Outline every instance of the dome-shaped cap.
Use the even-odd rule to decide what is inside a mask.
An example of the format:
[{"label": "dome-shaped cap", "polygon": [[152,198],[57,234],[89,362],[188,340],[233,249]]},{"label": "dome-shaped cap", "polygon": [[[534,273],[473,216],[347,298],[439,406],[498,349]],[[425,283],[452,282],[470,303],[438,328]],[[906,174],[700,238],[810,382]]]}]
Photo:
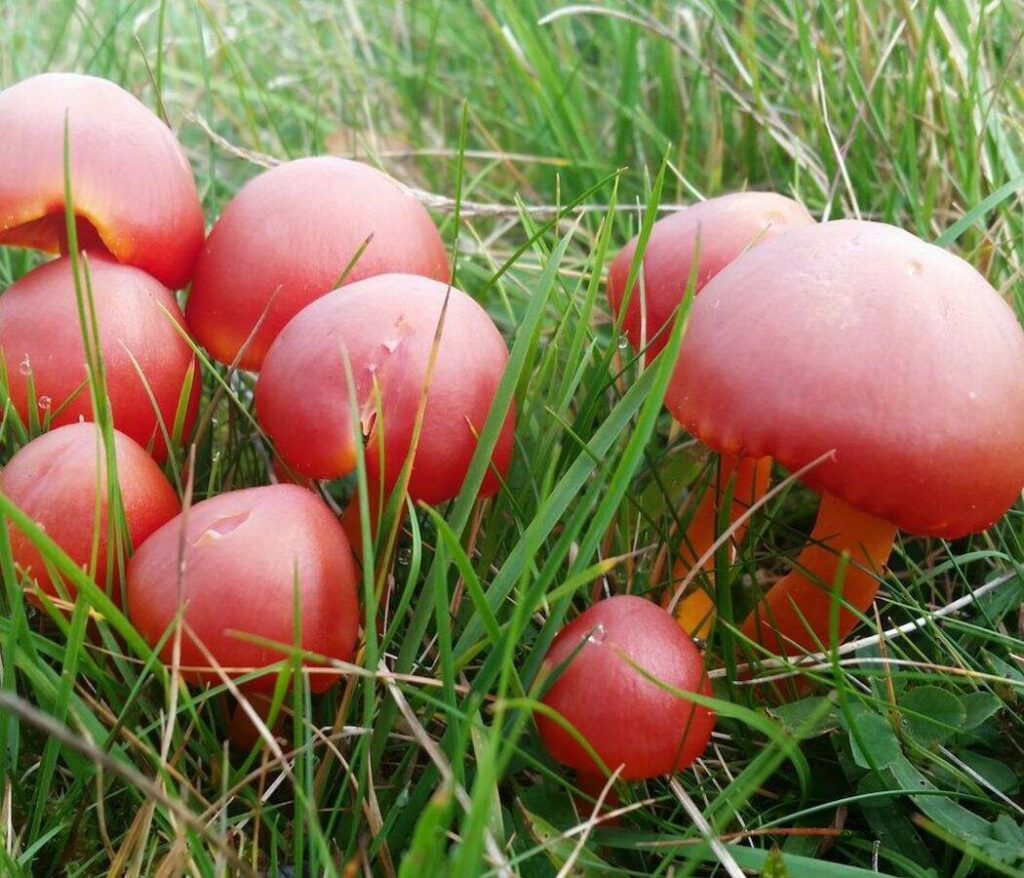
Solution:
[{"label": "dome-shaped cap", "polygon": [[[700,260],[694,287],[697,293],[722,269],[749,249],[793,229],[814,224],[814,220],[801,204],[777,193],[749,191],[729,194],[698,203],[658,221],[653,225],[643,259],[643,288],[637,279],[623,318],[623,330],[636,350],[646,341],[648,359],[652,358],[667,345],[673,315],[684,299],[689,285],[694,256]],[[617,255],[610,266],[607,291],[613,315],[618,315],[626,294],[626,284],[639,240],[637,235]]]},{"label": "dome-shaped cap", "polygon": [[705,443],[723,453],[773,457],[793,471],[834,449],[834,455],[804,476],[804,482],[913,533],[951,538],[989,527],[1012,505],[1024,482],[1024,334],[1012,310],[974,269],[958,257],[892,226],[858,221],[839,221],[795,231],[763,244],[723,270],[694,303],[682,350],[666,403],[682,424]]},{"label": "dome-shaped cap", "polygon": [[0,92],[0,244],[66,253],[64,150],[66,138],[70,151],[70,173],[74,211],[80,219],[77,244],[83,249],[103,246],[120,262],[140,268],[174,290],[187,285],[205,236],[204,216],[188,159],[171,130],[139,100],[112,82],[97,77],[66,73],[46,73],[26,79]]},{"label": "dome-shaped cap", "polygon": [[[673,690],[711,695],[700,652],[671,616],[650,600],[630,595],[619,595],[597,602],[558,633],[544,660],[548,671],[561,671],[542,701],[574,726],[610,770],[622,766],[622,780],[647,778],[687,768],[702,754],[713,732],[714,716],[708,709],[678,696]],[[540,736],[555,759],[586,774],[600,770],[588,752],[568,731],[545,714],[536,715]]]}]

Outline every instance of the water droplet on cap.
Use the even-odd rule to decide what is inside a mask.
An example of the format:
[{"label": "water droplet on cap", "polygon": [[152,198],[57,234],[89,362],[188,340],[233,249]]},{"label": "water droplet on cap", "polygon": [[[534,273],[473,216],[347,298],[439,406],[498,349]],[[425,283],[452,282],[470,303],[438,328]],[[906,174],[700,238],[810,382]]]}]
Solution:
[{"label": "water droplet on cap", "polygon": [[625,349],[629,344],[629,338],[624,334],[619,336],[617,344],[620,349]]},{"label": "water droplet on cap", "polygon": [[22,375],[27,376],[32,373],[32,369],[29,356],[26,355],[19,365],[19,370]]},{"label": "water droplet on cap", "polygon": [[591,643],[600,644],[605,640],[607,633],[606,629],[603,624],[598,624],[591,632],[588,636],[587,640]]},{"label": "water droplet on cap", "polygon": [[43,395],[38,398],[37,404],[39,408],[44,411],[49,410],[52,403],[51,396]]},{"label": "water droplet on cap", "polygon": [[406,566],[410,564],[412,559],[412,553],[410,549],[407,548],[403,548],[398,551],[396,558],[398,564],[402,566]]}]

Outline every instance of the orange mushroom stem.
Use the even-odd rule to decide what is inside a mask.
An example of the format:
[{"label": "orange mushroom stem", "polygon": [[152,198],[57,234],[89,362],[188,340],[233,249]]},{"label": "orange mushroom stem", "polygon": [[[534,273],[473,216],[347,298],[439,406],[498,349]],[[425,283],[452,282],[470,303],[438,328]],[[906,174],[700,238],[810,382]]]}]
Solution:
[{"label": "orange mushroom stem", "polygon": [[[709,593],[707,580],[703,583],[693,573],[694,567],[709,551],[717,539],[717,526],[722,505],[732,481],[732,496],[729,514],[731,537],[730,557],[734,556],[736,547],[745,537],[746,523],[736,523],[766,493],[770,479],[772,458],[737,457],[723,454],[720,459],[717,483],[709,485],[691,519],[679,549],[679,557],[673,569],[672,586],[665,598],[666,607],[674,600],[676,587],[689,578],[686,591],[676,606],[675,615],[680,625],[692,636],[706,639],[710,633],[715,614],[713,596]],[[703,563],[702,569],[710,577],[714,570],[715,558],[712,553]]]},{"label": "orange mushroom stem", "polygon": [[[827,491],[822,498],[815,527],[793,570],[771,588],[743,624],[742,633],[775,654],[786,655],[805,650],[813,653],[832,642],[832,616],[836,600],[840,601],[834,643],[841,643],[857,624],[859,615],[871,606],[881,583],[879,577],[891,551],[897,529],[892,523],[860,511]],[[845,570],[840,569],[847,557]]]}]

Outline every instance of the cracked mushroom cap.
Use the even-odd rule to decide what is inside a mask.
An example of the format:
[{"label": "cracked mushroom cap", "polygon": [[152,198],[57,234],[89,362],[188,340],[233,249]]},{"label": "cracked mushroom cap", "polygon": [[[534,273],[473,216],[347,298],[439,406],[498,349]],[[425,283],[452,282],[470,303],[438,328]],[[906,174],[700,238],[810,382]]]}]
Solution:
[{"label": "cracked mushroom cap", "polygon": [[958,257],[897,228],[879,223],[845,220],[793,231],[766,243],[725,268],[696,300],[666,404],[691,433],[719,452],[756,457],[771,456],[793,471],[834,449],[834,456],[802,477],[807,484],[912,533],[952,538],[985,529],[1001,517],[1018,496],[1024,481],[1024,334],[1013,311],[980,274]]},{"label": "cracked mushroom cap", "polygon": [[[410,497],[430,503],[444,502],[458,494],[509,357],[505,342],[487,313],[472,298],[444,283],[415,275],[387,274],[347,285],[311,303],[289,322],[269,350],[256,389],[256,415],[282,457],[297,474],[318,479],[338,478],[356,469],[356,441],[365,442],[367,472],[371,480],[389,490],[395,485],[409,451],[437,325],[447,298],[447,308],[409,486]],[[493,454],[493,466],[504,473],[511,457],[514,415],[511,409]],[[354,435],[344,357],[351,363],[361,435]],[[494,493],[499,482],[489,471],[481,493]],[[374,387],[379,386],[379,417]]]}]

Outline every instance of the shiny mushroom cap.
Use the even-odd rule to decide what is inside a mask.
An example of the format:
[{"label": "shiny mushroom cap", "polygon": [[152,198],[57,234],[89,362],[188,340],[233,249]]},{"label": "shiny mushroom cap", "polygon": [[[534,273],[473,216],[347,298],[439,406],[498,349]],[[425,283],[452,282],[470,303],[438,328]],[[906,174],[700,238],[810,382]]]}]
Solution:
[{"label": "shiny mushroom cap", "polygon": [[[598,602],[563,629],[554,640],[543,664],[549,672],[562,671],[543,698],[544,704],[563,716],[582,735],[611,772],[622,765],[621,777],[626,780],[648,778],[686,768],[703,752],[710,738],[714,722],[713,713],[669,691],[711,694],[699,650],[668,613],[648,600],[633,596],[618,596]],[[555,759],[583,773],[594,773],[600,769],[573,736],[548,716],[537,714],[537,723],[544,745]]]},{"label": "shiny mushroom cap", "polygon": [[[418,276],[389,274],[347,285],[311,303],[286,326],[269,351],[256,388],[256,415],[283,459],[300,475],[327,480],[347,475],[356,467],[356,442],[365,443],[367,471],[373,483],[393,489],[410,450],[442,308],[446,309],[409,485],[411,498],[437,504],[458,495],[507,363],[508,352],[502,336],[484,309],[466,294],[441,282]],[[511,456],[514,414],[510,411],[492,457],[494,468],[504,474]],[[354,431],[344,355],[351,365],[360,425]],[[496,491],[498,479],[489,472],[482,489],[485,494]]]},{"label": "shiny mushroom cap", "polygon": [[666,405],[690,432],[719,452],[752,457],[772,456],[791,471],[803,468],[831,450],[835,455],[803,476],[808,485],[912,533],[953,538],[989,527],[1012,505],[1024,482],[1024,334],[1014,313],[982,276],[960,258],[892,226],[846,219],[795,231],[763,244],[722,270],[695,302]]},{"label": "shiny mushroom cap", "polygon": [[[115,427],[145,447],[151,447],[155,458],[162,462],[168,454],[163,434],[173,435],[179,403],[187,396],[182,438],[188,437],[197,412],[201,387],[194,351],[184,336],[184,319],[173,294],[149,274],[98,252],[89,255],[88,272],[98,330],[98,346],[104,362],[105,384]],[[74,271],[70,258],[62,257],[41,265],[17,281],[0,296],[0,360],[5,365],[9,396],[22,421],[28,423],[31,385],[41,422],[49,412],[52,427],[94,418],[84,344],[77,303]]]},{"label": "shiny mushroom cap", "polygon": [[[269,643],[293,646],[296,628],[301,631],[301,649],[345,662],[352,657],[359,623],[356,568],[347,539],[332,511],[313,493],[295,485],[273,485],[228,492],[200,502],[159,529],[134,553],[127,571],[127,610],[129,618],[151,646],[158,644],[182,607],[187,631],[182,631],[181,658],[185,680],[196,683],[221,679],[195,641],[199,639],[219,666],[235,676],[239,669],[257,669],[283,661],[287,654]],[[309,687],[315,692],[323,691],[339,679],[336,674],[312,674]],[[245,684],[248,690],[272,692],[276,676],[267,674]],[[171,661],[173,644],[168,638],[160,655],[166,664]]]},{"label": "shiny mushroom cap", "polygon": [[[107,580],[109,537],[106,462],[99,428],[94,423],[73,423],[44,433],[21,448],[0,472],[0,491],[44,530],[76,565],[88,568],[96,548],[95,579],[102,589]],[[120,500],[131,545],[136,547],[181,511],[178,497],[156,462],[132,439],[116,430],[112,431]],[[53,598],[60,594],[39,551],[26,535],[8,523],[12,556],[16,564],[39,584],[40,588]],[[120,577],[116,562],[110,558],[114,601],[120,603]]]}]

